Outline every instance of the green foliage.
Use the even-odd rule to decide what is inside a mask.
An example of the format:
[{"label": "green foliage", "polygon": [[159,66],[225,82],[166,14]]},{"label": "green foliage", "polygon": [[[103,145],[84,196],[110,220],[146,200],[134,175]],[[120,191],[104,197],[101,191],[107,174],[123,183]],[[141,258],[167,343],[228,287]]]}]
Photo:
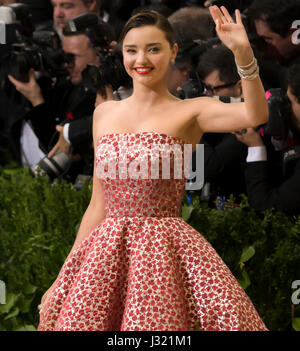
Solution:
[{"label": "green foliage", "polygon": [[91,190],[86,184],[81,191],[77,191],[72,184],[64,182],[51,185],[46,177],[33,178],[28,171],[15,169],[10,171],[5,170],[0,178],[0,278],[6,285],[8,303],[0,306],[0,330],[27,330],[36,327],[38,323],[38,312],[37,308],[42,296],[56,278],[59,271],[74,242],[81,219],[89,203]]},{"label": "green foliage", "polygon": [[[245,195],[240,205],[236,206],[233,197],[222,209],[212,208],[207,203],[200,203],[199,198],[193,195],[191,207],[192,211],[188,211],[188,201],[184,197],[182,217],[205,237],[212,245],[230,269],[253,302],[261,317],[269,329],[274,331],[299,330],[299,318],[293,318],[291,297],[293,292],[291,288],[292,282],[299,279],[300,265],[300,216],[291,218],[283,213],[270,210],[260,213],[250,207]],[[295,315],[300,316],[300,304],[295,309]]]},{"label": "green foliage", "polygon": [[[86,184],[81,191],[77,191],[72,184],[64,182],[51,185],[45,177],[33,178],[27,171],[16,169],[0,171],[0,278],[6,285],[6,305],[0,305],[0,330],[14,330],[18,331],[35,330],[38,324],[38,312],[37,308],[42,296],[56,278],[59,271],[74,242],[82,216],[88,205],[92,188]],[[235,206],[233,198],[221,209],[200,202],[198,197],[193,195],[191,204],[184,197],[182,205],[182,217],[209,241],[236,277],[253,302],[264,322],[270,330],[300,330],[300,305],[292,306],[291,298],[292,292],[292,281],[299,280],[300,254],[300,217],[290,218],[281,212],[267,211],[260,213],[254,211],[249,205],[245,196],[240,206]]]}]

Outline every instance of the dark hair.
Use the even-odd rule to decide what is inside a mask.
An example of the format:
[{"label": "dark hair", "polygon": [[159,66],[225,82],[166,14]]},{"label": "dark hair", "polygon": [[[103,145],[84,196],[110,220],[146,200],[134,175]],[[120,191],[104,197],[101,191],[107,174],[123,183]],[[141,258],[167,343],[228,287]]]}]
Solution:
[{"label": "dark hair", "polygon": [[215,36],[215,27],[214,22],[208,10],[203,8],[199,6],[195,7],[185,7],[180,9],[172,14],[168,19],[173,28],[176,42],[179,43],[191,42],[197,39],[206,40]]},{"label": "dark hair", "polygon": [[179,50],[176,59],[176,67],[179,68],[193,65],[197,65],[199,53],[194,51],[196,46],[194,40],[206,40],[214,36],[214,30],[215,26],[209,11],[199,6],[194,6],[192,7],[184,7],[173,13],[168,19],[173,29],[176,43],[178,44]]},{"label": "dark hair", "polygon": [[253,4],[249,7],[247,15],[252,23],[255,20],[261,20],[265,21],[268,25],[271,31],[276,33],[283,37],[287,36],[292,24],[294,20],[300,19],[300,0],[254,0]]},{"label": "dark hair", "polygon": [[209,49],[200,57],[197,70],[202,80],[206,78],[209,74],[218,69],[220,80],[225,83],[229,83],[240,80],[240,78],[238,74],[233,54],[230,49],[229,49],[223,45],[219,45]]},{"label": "dark hair", "polygon": [[120,36],[120,40],[121,46],[127,33],[132,29],[141,27],[146,26],[155,26],[164,32],[165,36],[171,47],[173,47],[175,43],[174,35],[172,27],[166,17],[159,13],[155,11],[141,11],[130,18],[125,25],[122,32]]},{"label": "dark hair", "polygon": [[99,21],[99,23],[90,27],[83,28],[82,30],[74,31],[70,31],[70,26],[69,28],[68,22],[63,28],[63,36],[68,37],[82,35],[87,36],[88,40],[87,44],[89,48],[99,48],[102,50],[108,51],[111,42],[115,40],[116,36],[113,27],[107,23]]},{"label": "dark hair", "polygon": [[296,98],[299,103],[300,103],[300,64],[297,64],[290,66],[287,71],[286,80],[287,80],[287,84],[289,87],[291,92]]},{"label": "dark hair", "polygon": [[[91,3],[94,1],[92,0],[81,0],[86,7]],[[96,0],[96,4],[98,9],[100,8],[101,1],[100,0]]]},{"label": "dark hair", "polygon": [[143,6],[136,8],[132,11],[132,16],[140,12],[145,11],[155,11],[161,14],[167,18],[173,13],[173,11],[165,5],[160,3],[154,3],[156,4],[152,4],[144,6]]}]

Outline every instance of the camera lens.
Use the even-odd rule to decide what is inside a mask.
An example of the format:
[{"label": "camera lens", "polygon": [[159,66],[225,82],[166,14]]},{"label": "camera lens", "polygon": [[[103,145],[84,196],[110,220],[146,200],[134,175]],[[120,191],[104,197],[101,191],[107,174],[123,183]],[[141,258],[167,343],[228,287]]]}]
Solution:
[{"label": "camera lens", "polygon": [[34,167],[33,172],[36,175],[46,175],[52,180],[62,175],[67,172],[70,167],[72,163],[72,159],[65,153],[61,151],[58,151],[52,158],[48,158],[48,156],[46,156]]}]

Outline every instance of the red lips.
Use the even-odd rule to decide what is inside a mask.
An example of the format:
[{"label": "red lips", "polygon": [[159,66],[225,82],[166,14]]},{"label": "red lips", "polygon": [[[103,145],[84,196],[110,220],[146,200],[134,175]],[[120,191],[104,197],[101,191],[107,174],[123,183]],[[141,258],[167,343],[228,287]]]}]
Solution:
[{"label": "red lips", "polygon": [[143,75],[149,74],[153,69],[150,67],[137,67],[135,68],[134,68],[137,73]]}]

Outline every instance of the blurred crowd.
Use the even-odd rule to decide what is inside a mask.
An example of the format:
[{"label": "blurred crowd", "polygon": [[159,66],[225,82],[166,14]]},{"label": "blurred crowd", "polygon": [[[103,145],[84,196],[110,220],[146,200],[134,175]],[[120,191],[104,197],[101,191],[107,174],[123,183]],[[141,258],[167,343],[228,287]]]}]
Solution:
[{"label": "blurred crowd", "polygon": [[218,0],[214,1],[180,0],[47,0],[28,0],[18,1],[0,0],[0,162],[3,167],[12,159],[31,170],[32,174],[45,173],[51,179],[64,178],[80,187],[83,180],[91,178],[93,173],[92,117],[95,106],[109,99],[121,100],[131,95],[132,86],[122,64],[122,53],[118,40],[123,27],[132,14],[144,9],[158,11],[167,17],[172,25],[179,48],[176,60],[168,72],[168,86],[171,93],[182,99],[204,96],[212,96],[226,103],[243,102],[243,89],[232,52],[221,44],[216,35],[214,24],[208,10],[210,5],[226,6],[233,17],[235,8],[240,10],[249,38],[260,68],[260,74],[266,93],[269,109],[269,120],[267,124],[231,133],[205,133],[199,142],[204,145],[204,185],[199,193],[203,201],[213,202],[217,197],[227,199],[232,193],[238,203],[242,194],[246,194],[252,206],[258,210],[273,208],[292,214],[300,214],[300,0]]}]

